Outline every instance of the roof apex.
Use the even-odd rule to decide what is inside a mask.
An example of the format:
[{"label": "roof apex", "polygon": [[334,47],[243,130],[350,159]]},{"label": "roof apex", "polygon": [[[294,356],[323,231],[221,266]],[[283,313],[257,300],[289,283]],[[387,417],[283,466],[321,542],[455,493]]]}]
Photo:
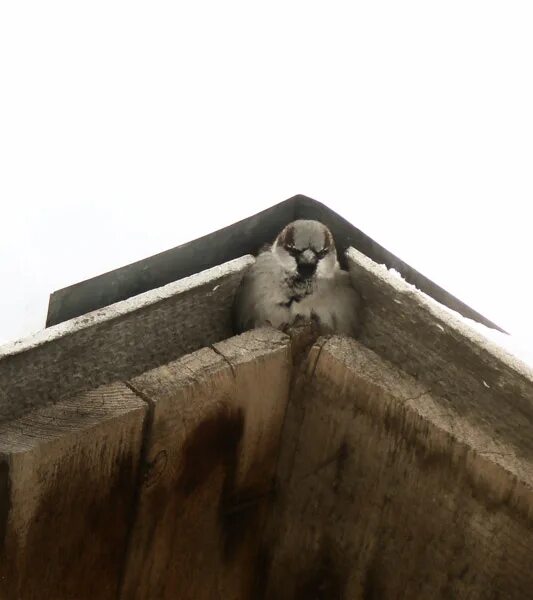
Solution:
[{"label": "roof apex", "polygon": [[493,328],[502,329],[427,278],[383,247],[324,204],[305,195],[298,194],[252,216],[197,239],[130,264],[53,292],[50,297],[46,325],[48,327],[150,290],[247,254],[255,254],[263,244],[271,242],[284,225],[297,218],[316,219],[328,226],[333,234],[342,264],[345,249],[352,246],[373,260],[399,272],[404,279],[439,302],[467,317]]}]

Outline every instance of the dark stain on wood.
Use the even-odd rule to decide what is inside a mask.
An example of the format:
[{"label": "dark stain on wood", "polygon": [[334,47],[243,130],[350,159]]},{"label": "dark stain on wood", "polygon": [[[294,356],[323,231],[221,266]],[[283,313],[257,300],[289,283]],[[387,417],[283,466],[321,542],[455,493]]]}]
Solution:
[{"label": "dark stain on wood", "polygon": [[[235,558],[238,549],[243,543],[249,534],[257,535],[263,508],[271,498],[272,492],[260,493],[252,488],[247,490],[239,490],[234,494],[224,488],[221,498],[219,509],[219,520],[223,534],[223,552],[225,560],[231,560]],[[229,489],[234,483],[230,476],[226,480]]]},{"label": "dark stain on wood", "polygon": [[349,448],[347,442],[344,440],[340,445],[336,455],[335,466],[336,473],[335,474],[335,478],[333,484],[333,488],[336,490],[341,483],[343,474],[349,454]]},{"label": "dark stain on wood", "polygon": [[338,558],[335,553],[331,542],[326,539],[322,543],[320,550],[310,567],[300,578],[296,586],[294,596],[295,600],[343,600],[345,596],[344,592],[346,585],[346,573],[340,566]]},{"label": "dark stain on wood", "polygon": [[183,449],[183,456],[181,468],[181,474],[178,480],[178,487],[184,495],[188,496],[207,480],[211,473],[220,465],[224,466],[228,474],[234,474],[237,465],[238,451],[244,428],[244,414],[242,409],[234,409],[224,406],[221,410],[204,420],[194,429],[185,442]]},{"label": "dark stain on wood", "polygon": [[118,589],[120,569],[125,552],[126,540],[130,513],[133,509],[134,487],[136,481],[137,457],[127,454],[117,456],[111,467],[112,473],[103,481],[94,478],[94,470],[84,467],[83,459],[60,466],[55,477],[43,494],[29,528],[23,544],[19,543],[19,548],[24,548],[23,553],[12,558],[13,569],[9,576],[10,589],[18,589],[22,598],[74,598],[78,600],[97,598],[115,598]]},{"label": "dark stain on wood", "polygon": [[197,488],[204,484],[215,469],[221,466],[224,470],[224,481],[218,508],[218,518],[221,531],[222,552],[225,560],[232,560],[249,533],[256,528],[265,496],[254,489],[238,489],[236,479],[241,441],[244,430],[245,415],[242,409],[224,406],[211,416],[202,421],[190,434],[184,444],[181,471],[178,481],[178,489],[187,497],[194,493]]},{"label": "dark stain on wood", "polygon": [[166,450],[161,450],[156,455],[153,460],[145,464],[143,470],[142,485],[146,487],[151,487],[160,479],[166,469],[168,461],[168,455]]},{"label": "dark stain on wood", "polygon": [[11,506],[11,489],[9,467],[7,460],[2,460],[0,463],[0,556],[2,555],[5,546],[7,531],[7,523]]},{"label": "dark stain on wood", "polygon": [[[443,444],[442,448],[430,447],[427,443],[426,434],[412,419],[417,419],[408,415],[408,410],[398,400],[392,400],[391,404],[385,412],[378,417],[372,411],[366,410],[359,411],[369,417],[377,427],[396,439],[399,447],[403,447],[414,456],[419,467],[428,473],[442,470],[450,473],[456,482],[459,479],[464,480],[468,485],[474,498],[492,512],[504,512],[514,519],[522,519],[533,525],[533,518],[525,508],[513,499],[513,492],[511,487],[503,493],[488,480],[484,479],[467,466],[467,445],[457,441],[449,434],[445,434],[451,447],[460,448],[464,451],[452,455]],[[315,391],[330,390],[334,382],[328,379],[325,383],[318,385],[314,381]],[[346,459],[342,456],[343,452],[339,449],[341,462]],[[338,389],[339,396],[344,392]]]},{"label": "dark stain on wood", "polygon": [[263,600],[266,596],[266,592],[268,584],[272,560],[272,554],[270,549],[266,545],[262,544],[259,548],[256,557],[253,569],[254,577],[252,591],[250,597],[256,600]]},{"label": "dark stain on wood", "polygon": [[8,542],[8,520],[12,505],[11,498],[11,486],[9,462],[4,458],[0,463],[0,597],[5,598],[12,598],[17,597],[16,591],[10,577],[13,569],[12,564],[12,556],[16,549],[16,539],[12,535]]},{"label": "dark stain on wood", "polygon": [[385,591],[383,588],[381,581],[382,573],[380,577],[381,570],[377,562],[376,557],[374,557],[368,565],[363,577],[362,585],[363,589],[363,593],[362,600],[380,600],[385,597]]}]

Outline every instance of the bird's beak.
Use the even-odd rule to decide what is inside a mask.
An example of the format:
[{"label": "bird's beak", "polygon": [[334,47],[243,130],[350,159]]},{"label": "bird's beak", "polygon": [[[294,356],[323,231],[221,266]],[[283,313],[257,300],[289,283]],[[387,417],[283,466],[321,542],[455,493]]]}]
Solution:
[{"label": "bird's beak", "polygon": [[315,253],[311,250],[307,249],[303,252],[302,252],[299,258],[299,264],[316,265],[317,263],[317,257]]},{"label": "bird's beak", "polygon": [[312,250],[308,249],[302,252],[297,261],[298,265],[298,272],[301,277],[305,279],[310,278],[314,273],[316,269],[317,263],[317,256]]}]

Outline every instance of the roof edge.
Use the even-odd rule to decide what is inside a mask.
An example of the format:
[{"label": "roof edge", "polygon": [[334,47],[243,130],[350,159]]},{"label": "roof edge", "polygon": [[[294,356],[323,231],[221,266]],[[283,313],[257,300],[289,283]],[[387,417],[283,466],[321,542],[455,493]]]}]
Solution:
[{"label": "roof edge", "polygon": [[303,218],[320,220],[330,228],[334,236],[342,266],[346,268],[344,251],[352,246],[376,262],[398,271],[405,280],[442,304],[466,317],[503,332],[503,329],[426,277],[386,249],[326,205],[305,195],[298,194],[263,211],[202,237],[130,264],[53,292],[50,297],[46,325],[48,327],[109,305],[248,254],[255,254],[263,244],[271,242],[283,226],[294,219]]}]

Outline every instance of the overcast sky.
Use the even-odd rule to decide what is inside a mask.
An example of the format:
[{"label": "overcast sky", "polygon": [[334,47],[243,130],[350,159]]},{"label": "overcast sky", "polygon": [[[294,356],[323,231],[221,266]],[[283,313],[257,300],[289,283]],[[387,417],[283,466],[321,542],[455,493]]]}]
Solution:
[{"label": "overcast sky", "polygon": [[301,192],[327,204],[392,252],[533,348],[531,211],[533,204],[533,11],[532,2],[334,2],[109,2],[86,2],[1,2],[0,7],[0,195],[2,210],[0,246],[1,304],[0,343],[24,336],[44,326],[49,292],[198,237]]}]

